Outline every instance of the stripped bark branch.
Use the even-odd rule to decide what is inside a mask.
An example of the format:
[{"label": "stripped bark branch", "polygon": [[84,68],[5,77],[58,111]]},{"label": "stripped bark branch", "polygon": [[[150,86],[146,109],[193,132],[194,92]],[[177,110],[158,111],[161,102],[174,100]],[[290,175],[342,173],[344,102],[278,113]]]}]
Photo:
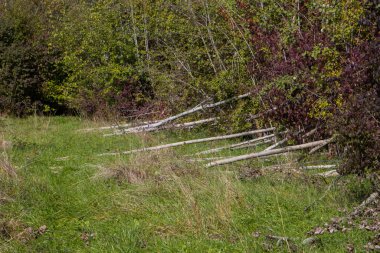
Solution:
[{"label": "stripped bark branch", "polygon": [[236,100],[248,97],[252,94],[250,92],[245,94],[225,100],[210,104],[201,105],[203,104],[201,104],[191,109],[181,113],[156,122],[157,123],[148,124],[141,126],[130,128],[123,130],[124,133],[134,132],[135,131],[140,131],[149,128],[155,128],[159,127],[179,118],[183,117],[201,110],[217,107],[230,102]]},{"label": "stripped bark branch", "polygon": [[316,174],[323,177],[330,177],[339,176],[339,173],[335,170],[331,170],[329,171],[321,173]]},{"label": "stripped bark branch", "polygon": [[152,124],[157,122],[159,121],[145,121],[147,122],[135,123],[130,123],[119,125],[103,126],[105,127],[92,128],[80,129],[77,131],[82,132],[98,131],[107,130],[118,129],[127,128],[132,126],[136,126],[143,125]]},{"label": "stripped bark branch", "polygon": [[316,165],[312,166],[303,166],[300,168],[308,170],[317,169],[329,169],[337,167],[337,165]]},{"label": "stripped bark branch", "polygon": [[314,153],[330,143],[334,140],[334,136],[333,138],[331,138],[327,140],[323,143],[320,145],[310,150],[309,155],[313,154]]},{"label": "stripped bark branch", "polygon": [[[172,125],[162,126],[164,127],[147,128],[142,130],[138,130],[129,132],[130,133],[149,132],[167,129],[189,128],[190,128],[194,127],[198,125],[199,125],[216,121],[216,120],[220,118],[208,118],[210,119],[205,119],[191,122],[181,123]],[[121,135],[126,133],[122,130],[118,130],[111,134],[104,134],[103,136],[107,137],[108,136]]]},{"label": "stripped bark branch", "polygon": [[245,155],[237,156],[232,158],[220,160],[218,161],[212,162],[206,165],[206,167],[210,167],[222,165],[244,160],[262,157],[271,155],[284,153],[292,151],[300,150],[308,148],[311,148],[320,145],[325,142],[327,141],[325,140],[319,140],[321,141],[316,141],[304,144],[296,145],[283,148],[276,149],[258,152],[259,153],[254,153]]},{"label": "stripped bark branch", "polygon": [[122,154],[130,154],[134,153],[147,151],[158,150],[173,147],[191,144],[206,142],[221,140],[229,139],[234,138],[246,136],[273,131],[276,129],[274,128],[268,128],[266,129],[262,129],[245,132],[240,133],[221,136],[212,137],[208,138],[196,139],[179,142],[150,147],[137,149],[123,152],[117,152],[100,154],[99,156],[115,155]]},{"label": "stripped bark branch", "polygon": [[272,145],[265,149],[265,151],[271,150],[274,149],[279,146],[288,141],[288,138],[284,138],[284,139]]},{"label": "stripped bark branch", "polygon": [[272,134],[270,135],[268,135],[254,139],[238,143],[221,147],[207,150],[196,153],[195,155],[199,155],[206,154],[215,153],[221,151],[225,149],[229,149],[241,146],[248,144],[250,144],[258,142],[262,140],[266,140],[267,139],[272,138],[276,135]]}]

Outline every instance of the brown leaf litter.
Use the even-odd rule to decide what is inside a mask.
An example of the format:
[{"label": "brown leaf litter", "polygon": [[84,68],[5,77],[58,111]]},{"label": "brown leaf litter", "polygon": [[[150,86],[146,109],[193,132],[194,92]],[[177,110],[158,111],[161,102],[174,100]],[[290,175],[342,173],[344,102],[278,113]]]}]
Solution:
[{"label": "brown leaf litter", "polygon": [[26,243],[31,240],[35,239],[44,234],[47,232],[47,226],[43,225],[36,229],[32,228],[33,227],[28,226],[17,220],[11,219],[11,220],[3,222],[0,225],[0,235],[4,238],[8,240],[15,240],[19,241],[23,243]]},{"label": "brown leaf litter", "polygon": [[[332,218],[330,222],[325,223],[323,226],[319,226],[314,228],[307,233],[310,235],[321,235],[327,233],[331,233],[344,232],[349,231],[353,229],[357,229],[375,232],[377,233],[373,240],[366,245],[367,250],[380,251],[380,196],[378,192],[375,192],[360,205],[354,209],[351,213],[346,216],[342,217],[336,217]],[[351,252],[354,247],[351,245],[347,245],[347,251]]]}]

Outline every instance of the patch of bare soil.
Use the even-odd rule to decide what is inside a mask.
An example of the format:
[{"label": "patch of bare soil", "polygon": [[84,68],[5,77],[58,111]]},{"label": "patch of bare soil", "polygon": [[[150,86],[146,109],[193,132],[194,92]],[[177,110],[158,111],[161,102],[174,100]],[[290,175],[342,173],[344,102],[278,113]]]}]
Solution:
[{"label": "patch of bare soil", "polygon": [[0,223],[0,236],[7,240],[15,240],[19,241],[23,243],[27,243],[29,241],[37,238],[47,232],[47,227],[46,225],[40,226],[41,227],[35,229],[29,226],[28,226],[17,220],[11,219],[11,220]]},{"label": "patch of bare soil", "polygon": [[16,169],[15,169],[7,159],[4,159],[0,158],[0,172],[3,172],[7,175],[11,177],[17,177]]}]

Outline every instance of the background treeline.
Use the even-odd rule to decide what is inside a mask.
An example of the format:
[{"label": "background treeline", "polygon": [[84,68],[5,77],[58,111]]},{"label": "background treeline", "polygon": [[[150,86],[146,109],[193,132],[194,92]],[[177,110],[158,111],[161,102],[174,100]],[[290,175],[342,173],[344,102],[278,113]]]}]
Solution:
[{"label": "background treeline", "polygon": [[[235,108],[223,111],[228,128],[238,129],[251,128],[253,124],[268,122],[286,127],[295,133],[318,128],[319,137],[335,136],[339,145],[335,152],[343,158],[344,169],[361,173],[368,169],[379,169],[380,143],[380,44],[379,40],[380,22],[380,0],[374,0],[263,0],[259,1],[237,0],[155,0],[2,0],[0,9],[0,111],[8,114],[25,115],[35,112],[42,112],[55,114],[76,113],[114,117],[144,115],[157,118],[195,105],[207,99],[216,101],[249,91],[253,94],[250,99],[239,101]],[[251,122],[247,119],[258,114],[264,117],[260,120]]]}]

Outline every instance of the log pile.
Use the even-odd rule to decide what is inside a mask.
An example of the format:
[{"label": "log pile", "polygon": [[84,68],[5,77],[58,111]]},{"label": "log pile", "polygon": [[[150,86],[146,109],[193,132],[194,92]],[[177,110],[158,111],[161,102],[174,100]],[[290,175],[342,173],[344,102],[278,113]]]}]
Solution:
[{"label": "log pile", "polygon": [[[146,122],[139,125],[129,124],[108,126],[97,128],[84,129],[81,131],[110,130],[114,130],[114,132],[109,134],[104,134],[104,136],[115,136],[133,133],[150,132],[168,129],[173,129],[192,128],[202,124],[216,123],[220,118],[214,117],[188,122],[173,124],[173,121],[197,112],[227,104],[244,98],[250,97],[252,93],[247,93],[229,99],[213,103],[209,103],[203,102],[196,106],[183,112],[158,121]],[[198,152],[191,156],[197,156],[217,153],[226,150],[233,150],[245,148],[255,147],[259,145],[272,142],[276,139],[275,127],[267,127],[269,128],[255,129],[250,131],[226,135],[197,139],[188,140],[148,147],[141,148],[120,152],[114,152],[99,154],[101,156],[117,155],[122,154],[126,155],[141,152],[153,151],[158,150],[192,144],[209,142],[249,136],[258,135],[255,138]],[[219,166],[245,160],[284,154],[290,152],[307,149],[311,149],[308,154],[313,154],[327,145],[333,142],[333,138],[303,143],[298,145],[286,146],[290,139],[286,137],[267,147],[262,151],[238,156],[224,158],[222,157],[202,157],[187,159],[190,161],[207,161],[206,168]],[[303,141],[315,133],[318,129],[314,129],[302,136]],[[260,113],[250,117],[247,120],[257,119],[266,113]],[[336,165],[323,165],[314,168],[322,168],[332,168]],[[335,175],[336,171],[327,172],[326,176]],[[313,169],[312,165],[303,169]],[[302,133],[302,130],[296,134]],[[276,110],[276,108],[268,110]]]}]

